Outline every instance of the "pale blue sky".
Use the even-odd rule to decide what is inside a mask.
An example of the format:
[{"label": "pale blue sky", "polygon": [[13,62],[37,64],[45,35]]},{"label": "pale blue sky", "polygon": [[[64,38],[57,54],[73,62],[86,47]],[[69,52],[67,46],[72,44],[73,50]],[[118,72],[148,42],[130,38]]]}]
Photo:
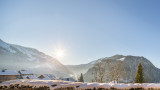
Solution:
[{"label": "pale blue sky", "polygon": [[60,48],[65,51],[65,56],[58,58],[63,64],[74,64],[87,63],[98,58],[111,56],[117,54],[143,56],[149,59],[152,63],[158,67],[160,67],[160,29],[160,1],[158,0],[0,0],[0,38],[5,41],[9,43],[35,48],[45,53],[54,57],[56,52],[55,49]]}]

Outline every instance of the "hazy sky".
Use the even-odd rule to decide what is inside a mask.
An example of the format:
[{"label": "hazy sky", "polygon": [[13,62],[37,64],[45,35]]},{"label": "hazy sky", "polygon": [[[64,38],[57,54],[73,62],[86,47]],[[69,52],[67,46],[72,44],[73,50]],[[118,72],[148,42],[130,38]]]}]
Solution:
[{"label": "hazy sky", "polygon": [[[87,63],[98,58],[112,56],[116,54],[143,56],[149,59],[152,63],[158,67],[160,67],[160,0],[0,0],[0,38],[4,41],[10,43],[38,49],[40,51],[57,58],[64,64],[74,64]],[[64,54],[62,57],[57,57],[57,49],[63,50]]]}]

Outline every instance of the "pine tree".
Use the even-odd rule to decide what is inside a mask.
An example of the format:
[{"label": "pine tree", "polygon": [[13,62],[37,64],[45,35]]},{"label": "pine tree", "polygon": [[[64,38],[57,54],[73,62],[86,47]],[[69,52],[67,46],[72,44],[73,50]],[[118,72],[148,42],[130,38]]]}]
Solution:
[{"label": "pine tree", "polygon": [[83,76],[82,72],[81,75],[79,79],[79,82],[84,82]]},{"label": "pine tree", "polygon": [[139,62],[137,69],[135,79],[134,77],[134,82],[137,83],[145,83],[145,81],[143,69],[141,62]]}]

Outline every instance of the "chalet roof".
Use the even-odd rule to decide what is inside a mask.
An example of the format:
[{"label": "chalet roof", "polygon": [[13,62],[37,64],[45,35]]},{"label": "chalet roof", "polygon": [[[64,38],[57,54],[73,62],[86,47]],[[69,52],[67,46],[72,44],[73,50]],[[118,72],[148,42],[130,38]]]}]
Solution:
[{"label": "chalet roof", "polygon": [[52,74],[44,74],[46,75],[51,79],[56,79],[56,77]]},{"label": "chalet roof", "polygon": [[19,75],[19,73],[13,70],[1,70],[0,68],[0,75]]},{"label": "chalet roof", "polygon": [[38,77],[34,75],[25,75],[21,77],[24,79],[38,79]]},{"label": "chalet roof", "polygon": [[38,77],[42,77],[42,76],[44,77],[40,79],[44,80],[49,80],[56,79],[56,77],[54,75],[50,74],[44,74]]},{"label": "chalet roof", "polygon": [[33,72],[29,70],[20,70],[20,72],[19,70],[20,74],[33,74]]}]

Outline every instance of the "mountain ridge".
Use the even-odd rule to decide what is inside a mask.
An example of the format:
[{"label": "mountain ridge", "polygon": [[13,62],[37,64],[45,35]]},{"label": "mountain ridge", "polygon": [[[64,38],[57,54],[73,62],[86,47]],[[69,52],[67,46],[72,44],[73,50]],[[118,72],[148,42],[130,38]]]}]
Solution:
[{"label": "mountain ridge", "polygon": [[32,71],[36,73],[34,74],[53,74],[58,77],[73,77],[78,78],[81,73],[85,74],[84,75],[84,80],[88,82],[92,81],[93,77],[92,74],[94,65],[99,61],[104,62],[107,60],[111,60],[113,62],[119,61],[119,60],[123,62],[123,68],[125,68],[128,73],[129,73],[127,77],[122,77],[122,83],[124,80],[124,78],[128,78],[128,82],[133,82],[138,63],[141,62],[143,67],[144,67],[144,71],[146,79],[146,82],[150,82],[154,83],[156,82],[160,82],[160,77],[159,79],[160,73],[160,69],[156,67],[146,58],[142,56],[138,56],[126,55],[127,56],[121,55],[113,55],[115,56],[101,58],[97,60],[92,61],[86,64],[74,65],[64,65],[60,63],[57,59],[45,54],[45,53],[39,51],[39,50],[32,48],[22,46],[13,44],[10,44],[5,42],[0,39],[0,61],[1,61],[0,65],[0,69],[6,69],[19,70],[23,69],[34,70]]},{"label": "mountain ridge", "polygon": [[[125,69],[128,74],[126,77],[122,77],[122,78],[121,82],[129,82],[133,83],[138,63],[141,62],[144,68],[145,78],[146,76],[146,82],[156,83],[154,82],[160,82],[160,77],[159,79],[160,73],[160,69],[154,66],[149,60],[142,56],[138,56],[126,55],[127,56],[121,55],[114,55],[114,56],[102,58],[98,59],[98,60],[95,60],[95,63],[91,65],[89,63],[84,65],[89,67],[87,68],[83,67],[85,66],[79,67],[82,65],[67,66],[70,70],[74,72],[75,70],[77,75],[81,75],[79,74],[82,73],[82,70],[84,70],[83,75],[84,73],[84,80],[87,82],[91,82],[93,78],[92,71],[93,73],[93,68],[97,61],[98,62],[99,60],[104,63],[105,63],[107,59],[108,60],[111,60],[111,62],[115,62],[119,61],[119,60],[123,62],[123,65],[122,65],[124,69]],[[76,68],[83,69],[81,70],[75,69]],[[127,78],[128,78],[127,81],[124,79]]]},{"label": "mountain ridge", "polygon": [[[125,69],[127,76],[124,77],[123,75],[121,78],[121,82],[128,82],[133,83],[134,81],[134,77],[136,73],[138,63],[141,62],[143,67],[146,80],[147,83],[155,83],[160,82],[160,77],[159,79],[160,73],[160,69],[156,67],[147,59],[142,56],[132,56],[130,55],[126,56],[121,55],[117,55],[107,58],[101,60],[103,61],[100,61],[105,63],[108,59],[109,61],[110,59],[111,63],[118,63],[116,62],[120,60],[122,63],[122,67]],[[93,74],[92,76],[93,68],[90,68],[84,76],[85,80],[90,81],[93,79]],[[108,69],[107,66],[106,69]]]},{"label": "mountain ridge", "polygon": [[60,63],[57,59],[45,54],[45,53],[39,51],[39,50],[32,48],[22,46],[13,44],[10,44],[5,42],[0,39],[0,58],[1,62],[0,65],[2,70],[3,68],[8,69],[18,70],[25,69],[31,69],[37,74],[47,74],[49,73],[57,75],[55,76],[63,77],[72,75],[73,73],[69,70],[64,65]]}]

